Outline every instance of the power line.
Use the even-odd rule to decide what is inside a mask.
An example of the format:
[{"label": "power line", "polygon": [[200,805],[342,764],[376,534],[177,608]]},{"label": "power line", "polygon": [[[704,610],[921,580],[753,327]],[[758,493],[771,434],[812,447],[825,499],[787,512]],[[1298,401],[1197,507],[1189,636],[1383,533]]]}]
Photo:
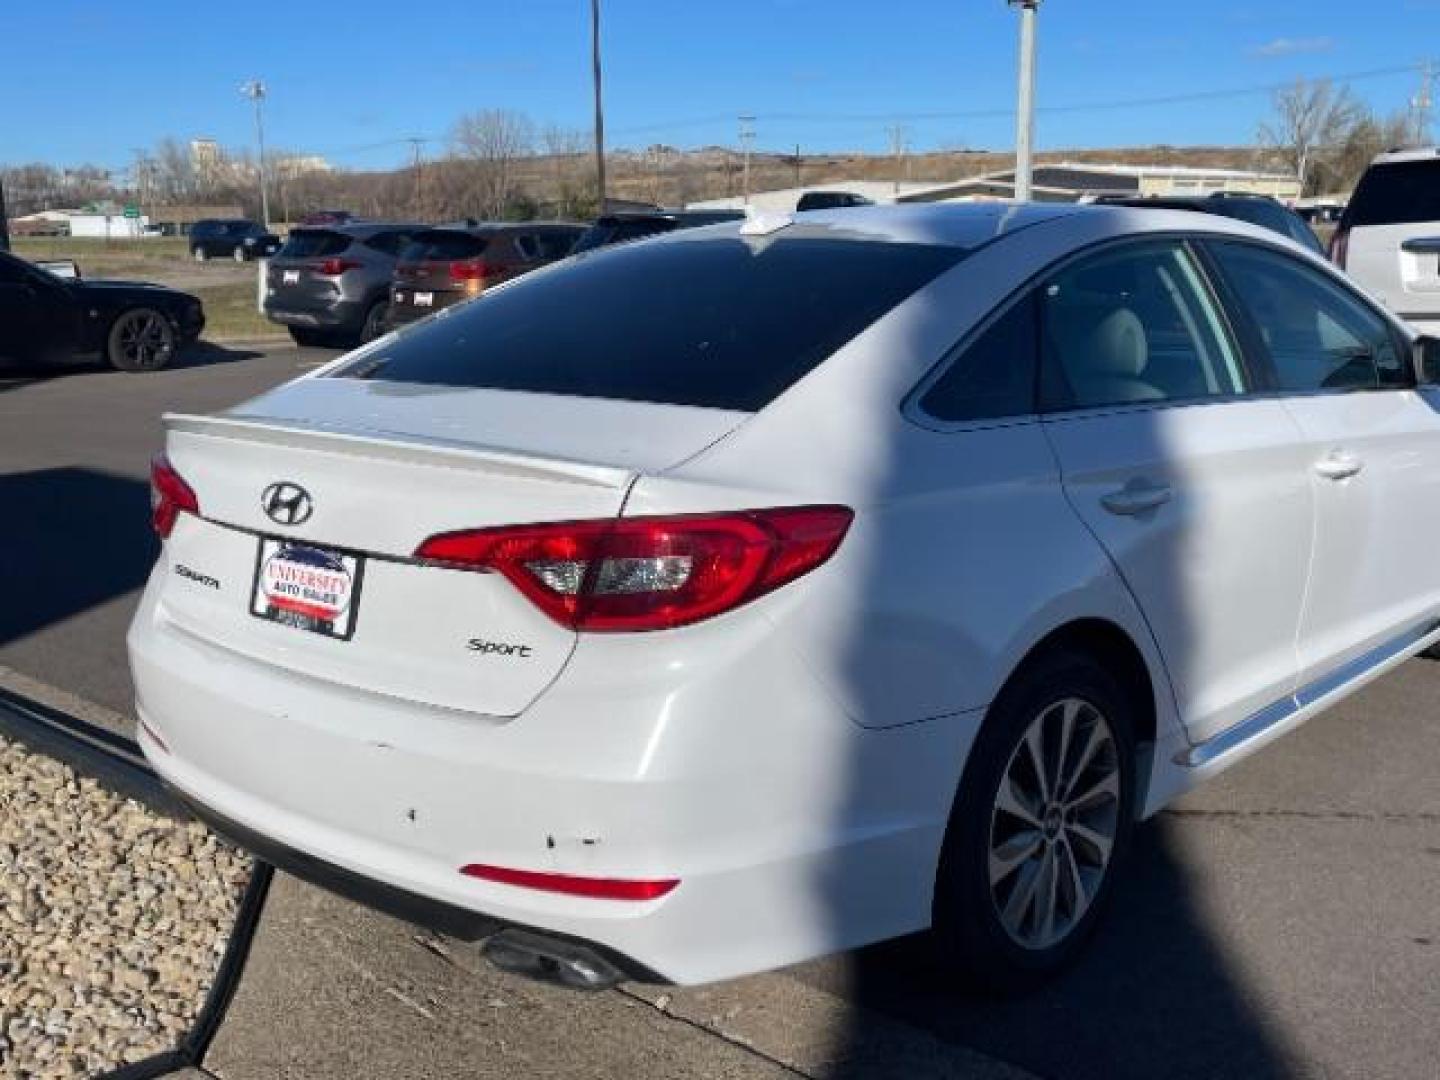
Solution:
[{"label": "power line", "polygon": [[[1282,81],[1154,96],[1038,106],[1036,112],[1050,114],[1069,114],[1161,106],[1272,94],[1293,85],[1294,79]],[[1016,117],[1016,108],[1011,106],[982,109],[871,113],[828,113],[772,112],[754,114],[756,120],[772,122],[846,123],[883,123],[887,121],[911,121],[970,119],[1003,119]],[[629,134],[697,127],[722,123],[732,119],[728,114],[692,117],[613,129],[615,134]],[[1310,81],[1356,82],[1414,73],[1413,63],[1339,74],[1313,76]]]}]

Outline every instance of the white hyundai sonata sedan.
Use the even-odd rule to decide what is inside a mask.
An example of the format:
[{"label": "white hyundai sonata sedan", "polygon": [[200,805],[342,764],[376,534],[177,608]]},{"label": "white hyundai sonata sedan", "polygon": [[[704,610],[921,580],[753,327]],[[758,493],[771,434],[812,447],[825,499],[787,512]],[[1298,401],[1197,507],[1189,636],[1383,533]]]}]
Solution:
[{"label": "white hyundai sonata sedan", "polygon": [[702,983],[929,928],[946,969],[1001,989],[1032,983],[1069,961],[1101,914],[1136,820],[1437,640],[1440,562],[1406,557],[1407,545],[1440,535],[1440,396],[1428,385],[1434,353],[1322,262],[1278,235],[1219,218],[1146,209],[910,206],[752,219],[586,254],[488,293],[217,416],[171,416],[154,473],[154,524],[165,544],[129,636],[142,744],[155,769],[212,824],[283,867],[413,918],[479,939],[500,965],[587,987],[629,977]]}]

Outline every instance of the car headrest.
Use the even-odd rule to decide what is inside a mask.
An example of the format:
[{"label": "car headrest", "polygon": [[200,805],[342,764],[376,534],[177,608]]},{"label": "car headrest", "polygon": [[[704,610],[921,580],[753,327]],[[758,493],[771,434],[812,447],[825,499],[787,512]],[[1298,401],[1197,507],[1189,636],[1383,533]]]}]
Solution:
[{"label": "car headrest", "polygon": [[1100,377],[1137,378],[1145,371],[1149,357],[1148,341],[1143,323],[1131,309],[1111,303],[1073,302],[1056,305],[1053,323],[1055,342],[1068,378],[1074,383]]}]

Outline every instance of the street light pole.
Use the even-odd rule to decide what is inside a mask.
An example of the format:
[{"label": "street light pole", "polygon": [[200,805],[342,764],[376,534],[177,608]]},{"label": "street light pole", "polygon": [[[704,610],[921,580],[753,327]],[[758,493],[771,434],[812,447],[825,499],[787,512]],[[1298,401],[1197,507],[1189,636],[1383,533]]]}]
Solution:
[{"label": "street light pole", "polygon": [[607,200],[602,89],[601,43],[600,34],[600,0],[591,0],[592,28],[592,64],[594,107],[594,131],[598,208],[599,214],[604,214]]},{"label": "street light pole", "polygon": [[743,201],[746,206],[750,201],[751,187],[750,176],[752,147],[755,137],[754,122],[756,117],[749,115],[741,115],[739,119],[739,135],[743,153]]},{"label": "street light pole", "polygon": [[261,194],[262,224],[268,229],[270,222],[266,168],[262,104],[266,94],[266,88],[262,81],[252,80],[242,85],[240,93],[254,101],[256,122],[258,151],[258,170]]},{"label": "street light pole", "polygon": [[1014,190],[1016,201],[1027,202],[1032,198],[1035,80],[1036,20],[1039,0],[1006,0],[1021,9],[1018,95],[1017,100],[1016,166]]}]

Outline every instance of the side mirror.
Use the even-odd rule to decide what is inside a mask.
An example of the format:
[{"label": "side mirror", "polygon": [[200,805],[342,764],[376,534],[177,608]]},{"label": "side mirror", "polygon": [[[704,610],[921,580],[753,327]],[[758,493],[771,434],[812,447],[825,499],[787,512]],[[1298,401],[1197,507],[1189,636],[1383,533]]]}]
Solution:
[{"label": "side mirror", "polygon": [[1412,359],[1417,385],[1440,385],[1440,338],[1420,334],[1412,343]]}]

